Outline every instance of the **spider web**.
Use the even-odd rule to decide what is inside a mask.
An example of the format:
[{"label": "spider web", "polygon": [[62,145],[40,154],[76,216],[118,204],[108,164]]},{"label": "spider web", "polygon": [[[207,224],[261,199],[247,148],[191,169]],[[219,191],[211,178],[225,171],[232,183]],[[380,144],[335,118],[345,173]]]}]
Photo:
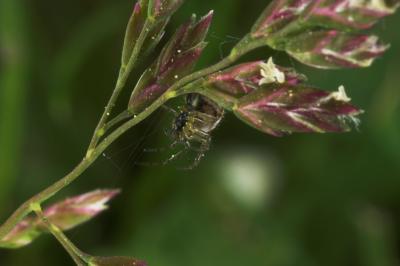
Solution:
[{"label": "spider web", "polygon": [[[185,156],[194,152],[189,150],[182,151],[183,147],[171,148],[166,142],[172,143],[170,137],[163,133],[161,138],[155,134],[170,129],[174,117],[158,111],[154,116],[145,120],[150,120],[145,126],[141,137],[135,139],[124,147],[116,148],[114,144],[110,149],[102,154],[103,159],[109,162],[118,172],[121,175],[126,173],[130,167],[134,166],[151,167],[161,167],[166,160],[179,154],[179,157],[185,157],[185,164],[190,164],[191,156]],[[219,41],[219,55],[222,60],[228,53],[225,48],[230,44],[237,43],[241,38],[230,35],[226,35],[223,37],[211,32],[210,37]],[[154,142],[157,142],[162,139],[163,146],[154,147]],[[146,156],[146,154],[157,154],[157,156]],[[169,157],[160,159],[160,157],[165,157],[165,155]],[[124,137],[124,142],[127,142],[126,137]],[[160,156],[160,154],[164,154],[164,156]],[[169,123],[162,123],[166,121]],[[128,137],[132,135],[130,133]],[[168,162],[170,165],[172,162]]]}]

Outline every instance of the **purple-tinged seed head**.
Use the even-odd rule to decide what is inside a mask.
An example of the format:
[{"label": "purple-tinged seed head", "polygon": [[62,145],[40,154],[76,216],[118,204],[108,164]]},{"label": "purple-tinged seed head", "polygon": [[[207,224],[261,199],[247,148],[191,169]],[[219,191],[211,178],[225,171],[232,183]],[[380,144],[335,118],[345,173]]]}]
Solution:
[{"label": "purple-tinged seed head", "polygon": [[294,132],[315,132],[319,133],[332,132],[346,132],[350,130],[351,123],[358,123],[357,116],[363,112],[351,104],[349,99],[345,93],[342,86],[338,92],[328,92],[314,88],[300,85],[295,86],[287,84],[270,84],[259,89],[241,98],[233,110],[236,116],[251,126],[259,130],[274,136],[282,136]]}]

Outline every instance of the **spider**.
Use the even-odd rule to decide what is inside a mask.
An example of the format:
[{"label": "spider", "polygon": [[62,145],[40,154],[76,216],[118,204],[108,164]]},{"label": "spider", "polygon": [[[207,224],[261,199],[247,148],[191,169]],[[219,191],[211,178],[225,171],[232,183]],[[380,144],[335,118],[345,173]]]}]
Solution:
[{"label": "spider", "polygon": [[199,94],[188,94],[185,99],[185,104],[179,111],[171,110],[175,115],[172,125],[172,128],[169,135],[171,136],[174,141],[171,146],[175,146],[177,144],[183,144],[185,148],[173,155],[166,161],[165,160],[164,165],[173,160],[185,151],[189,150],[193,150],[197,152],[197,154],[192,165],[186,168],[190,170],[196,167],[209,149],[211,141],[211,132],[218,126],[222,119],[224,114],[224,110],[211,100]]}]

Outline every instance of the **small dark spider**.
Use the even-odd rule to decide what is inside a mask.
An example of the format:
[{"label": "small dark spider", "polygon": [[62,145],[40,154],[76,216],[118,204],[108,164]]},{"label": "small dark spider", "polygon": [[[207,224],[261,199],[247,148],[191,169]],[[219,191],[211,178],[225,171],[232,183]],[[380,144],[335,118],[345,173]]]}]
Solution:
[{"label": "small dark spider", "polygon": [[218,126],[222,119],[224,114],[224,110],[212,101],[209,99],[199,94],[188,94],[186,97],[184,106],[180,108],[180,112],[175,112],[176,116],[172,124],[172,129],[170,134],[174,140],[173,145],[178,144],[183,144],[186,148],[171,156],[165,163],[173,160],[186,150],[193,150],[198,152],[193,164],[186,169],[192,169],[197,166],[204,155],[209,149],[211,141],[211,132]]}]

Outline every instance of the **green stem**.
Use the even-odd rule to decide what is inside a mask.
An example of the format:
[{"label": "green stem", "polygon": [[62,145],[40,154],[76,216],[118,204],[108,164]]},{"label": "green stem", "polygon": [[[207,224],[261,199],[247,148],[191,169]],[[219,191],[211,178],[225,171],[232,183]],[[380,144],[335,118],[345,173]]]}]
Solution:
[{"label": "green stem", "polygon": [[31,208],[42,221],[44,225],[47,229],[59,242],[70,255],[74,261],[78,266],[85,266],[90,261],[91,257],[83,252],[74,245],[67,237],[62,231],[62,230],[55,225],[50,222],[44,214],[40,205],[41,204],[32,204],[30,208]]},{"label": "green stem", "polygon": [[127,65],[122,65],[119,74],[116,84],[115,88],[103,113],[95,130],[89,146],[87,151],[89,155],[94,149],[105,132],[104,127],[113,109],[120,94],[125,86],[129,76],[133,69],[137,61],[139,54],[151,28],[153,27],[153,22],[147,19],[143,28],[133,49],[131,56]]},{"label": "green stem", "polygon": [[168,91],[175,91],[180,92],[185,85],[193,81],[228,67],[236,61],[242,56],[253,50],[266,45],[264,40],[256,40],[252,39],[250,35],[246,35],[232,50],[229,56],[226,57],[216,64],[207,68],[197,71],[192,74],[185,77],[177,82],[171,87],[170,87]]},{"label": "green stem", "polygon": [[118,115],[107,123],[104,127],[104,131],[107,132],[116,125],[123,121],[128,119],[135,115],[125,110]]},{"label": "green stem", "polygon": [[106,149],[109,146],[124,133],[131,128],[146,118],[171,98],[177,96],[170,93],[162,96],[143,112],[122,125],[109,135],[89,154],[68,174],[58,181],[44,190],[34,196],[19,207],[0,228],[0,241],[13,229],[18,222],[31,212],[31,208],[32,204],[40,204],[47,200],[78,178]]},{"label": "green stem", "polygon": [[[196,72],[180,80],[171,87],[151,105],[142,112],[123,124],[106,137],[97,145],[93,148],[89,149],[85,157],[71,172],[55,183],[33,197],[24,203],[10,216],[0,228],[0,241],[15,227],[17,223],[32,211],[31,206],[35,204],[40,204],[47,200],[74,181],[108,148],[114,141],[131,128],[145,119],[170,99],[186,93],[192,92],[198,84],[202,82],[200,78],[220,70],[227,67],[234,62],[240,57],[250,51],[259,47],[264,46],[264,42],[255,42],[247,36],[236,45],[229,56],[218,63],[208,68]],[[97,137],[96,144],[99,139]]]}]

